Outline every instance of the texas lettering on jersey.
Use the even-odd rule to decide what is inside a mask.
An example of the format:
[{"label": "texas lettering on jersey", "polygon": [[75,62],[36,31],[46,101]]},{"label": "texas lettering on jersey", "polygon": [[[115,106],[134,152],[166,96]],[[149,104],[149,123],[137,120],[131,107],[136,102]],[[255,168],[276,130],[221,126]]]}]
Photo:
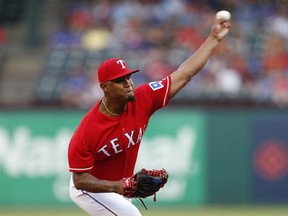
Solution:
[{"label": "texas lettering on jersey", "polygon": [[122,152],[124,148],[128,149],[132,146],[139,145],[141,141],[143,136],[144,131],[145,130],[140,127],[138,133],[139,134],[135,136],[135,130],[133,130],[129,132],[127,132],[122,135],[123,145],[121,145],[120,138],[116,138],[118,137],[112,139],[106,144],[105,144],[98,150],[98,154],[107,156],[108,157],[118,154]]}]

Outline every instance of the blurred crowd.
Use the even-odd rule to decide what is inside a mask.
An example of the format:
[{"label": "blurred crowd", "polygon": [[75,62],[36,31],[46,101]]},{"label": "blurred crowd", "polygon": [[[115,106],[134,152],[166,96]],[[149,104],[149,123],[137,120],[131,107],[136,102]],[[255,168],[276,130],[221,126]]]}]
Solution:
[{"label": "blurred crowd", "polygon": [[86,108],[94,104],[102,95],[97,78],[97,68],[104,59],[111,57],[119,57],[125,60],[131,68],[138,68],[141,72],[134,76],[135,85],[161,79],[172,72],[201,45],[209,33],[216,11],[224,9],[230,11],[232,15],[232,28],[229,34],[217,49],[204,68],[183,90],[174,100],[209,100],[252,101],[259,104],[275,104],[280,107],[288,107],[288,0],[232,0],[228,1],[222,0],[99,0],[72,0],[67,2],[63,22],[59,22],[59,29],[51,34],[50,41],[51,55],[56,55],[59,61],[59,52],[71,56],[70,62],[65,59],[69,66],[61,80],[59,91],[60,99],[64,105]]}]

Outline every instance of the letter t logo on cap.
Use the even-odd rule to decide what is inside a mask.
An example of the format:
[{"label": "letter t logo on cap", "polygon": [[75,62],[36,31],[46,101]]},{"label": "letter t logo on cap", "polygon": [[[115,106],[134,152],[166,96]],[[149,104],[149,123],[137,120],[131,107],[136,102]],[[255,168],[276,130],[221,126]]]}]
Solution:
[{"label": "letter t logo on cap", "polygon": [[123,70],[124,69],[126,68],[124,64],[124,61],[123,60],[119,60],[115,63],[120,64],[121,64]]}]

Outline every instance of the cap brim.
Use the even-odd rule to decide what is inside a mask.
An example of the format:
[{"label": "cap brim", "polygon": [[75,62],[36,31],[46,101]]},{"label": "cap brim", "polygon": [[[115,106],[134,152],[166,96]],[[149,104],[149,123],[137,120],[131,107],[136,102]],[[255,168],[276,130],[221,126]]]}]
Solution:
[{"label": "cap brim", "polygon": [[137,70],[133,70],[127,71],[125,73],[119,74],[118,76],[112,77],[114,78],[110,80],[113,80],[118,79],[118,78],[132,74],[140,71],[138,68]]}]

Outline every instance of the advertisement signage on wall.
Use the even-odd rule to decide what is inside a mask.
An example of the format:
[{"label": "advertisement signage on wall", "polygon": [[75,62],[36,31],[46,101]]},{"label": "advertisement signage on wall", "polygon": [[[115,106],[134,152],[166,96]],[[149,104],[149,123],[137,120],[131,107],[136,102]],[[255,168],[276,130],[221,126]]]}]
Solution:
[{"label": "advertisement signage on wall", "polygon": [[250,202],[251,192],[251,169],[250,165],[251,137],[250,135],[252,132],[250,128],[251,112],[240,110],[228,110],[223,109],[219,110],[215,110],[208,112],[208,125],[207,132],[208,146],[207,155],[208,171],[209,175],[207,180],[208,182],[208,186],[209,202],[215,204],[245,204]]},{"label": "advertisement signage on wall", "polygon": [[1,183],[0,204],[26,204],[37,203],[41,204],[45,203],[52,204],[59,202],[70,202],[68,194],[67,186],[70,176],[67,167],[67,159],[66,152],[68,143],[75,126],[82,113],[74,113],[69,115],[63,112],[16,112],[2,112],[0,115],[0,172]]},{"label": "advertisement signage on wall", "polygon": [[[72,134],[83,114],[82,112],[75,112],[71,113],[62,111],[54,112],[48,111],[46,112],[4,112],[0,113],[0,175],[1,182],[0,187],[0,201],[1,205],[28,204],[46,204],[72,204],[69,195],[68,188],[70,177],[67,160],[67,147]],[[157,196],[157,203],[201,203],[205,202],[205,135],[205,122],[202,113],[188,113],[183,112],[179,114],[173,111],[167,111],[165,112],[159,112],[157,116],[153,117],[143,138],[143,142],[140,150],[137,168],[165,168],[170,174],[169,181],[165,187],[165,190],[161,190]]]},{"label": "advertisement signage on wall", "polygon": [[255,120],[254,126],[254,139],[252,153],[252,164],[254,172],[254,192],[253,197],[255,202],[266,203],[288,203],[288,187],[287,189],[288,181],[288,135],[287,131],[288,125],[288,120],[272,119],[262,118]]}]

